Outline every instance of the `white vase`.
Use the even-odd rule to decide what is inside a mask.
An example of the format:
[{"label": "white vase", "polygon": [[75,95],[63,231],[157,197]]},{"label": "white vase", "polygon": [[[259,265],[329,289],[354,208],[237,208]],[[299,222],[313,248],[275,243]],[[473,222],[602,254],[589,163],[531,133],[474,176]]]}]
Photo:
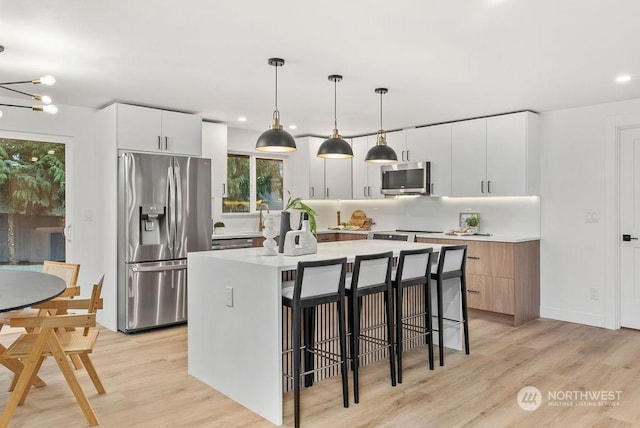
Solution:
[{"label": "white vase", "polygon": [[274,239],[277,234],[275,227],[275,218],[276,214],[265,214],[263,234],[265,238],[263,242],[263,255],[277,255],[278,251],[277,249],[278,245]]}]

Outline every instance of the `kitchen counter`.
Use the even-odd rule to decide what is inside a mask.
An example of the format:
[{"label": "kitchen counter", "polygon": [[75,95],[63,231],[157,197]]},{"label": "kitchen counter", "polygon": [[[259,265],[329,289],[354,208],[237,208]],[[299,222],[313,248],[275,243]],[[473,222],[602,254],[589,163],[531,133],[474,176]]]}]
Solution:
[{"label": "kitchen counter", "polygon": [[500,242],[511,243],[519,243],[540,240],[540,237],[521,235],[493,235],[489,236],[477,235],[449,235],[445,233],[420,233],[416,233],[416,238],[447,239],[459,240],[474,241]]},{"label": "kitchen counter", "polygon": [[[263,248],[254,248],[188,253],[188,308],[189,318],[188,341],[188,373],[277,425],[282,425],[283,377],[283,336],[287,334],[286,314],[282,307],[281,289],[283,277],[295,271],[298,262],[345,257],[352,263],[357,254],[391,251],[397,256],[401,250],[431,247],[438,252],[442,245],[378,240],[358,240],[354,241],[340,241],[318,244],[318,253],[295,257],[282,255],[266,256]],[[444,296],[445,318],[460,319],[460,298],[459,287],[447,287]],[[461,349],[461,327],[453,324],[444,330],[445,347]]]},{"label": "kitchen counter", "polygon": [[[211,239],[227,239],[248,238],[261,237],[263,236],[262,232],[257,231],[253,231],[243,232],[231,232],[220,234],[213,234]],[[370,231],[362,230],[335,230],[324,228],[316,230],[318,234],[327,234],[331,233],[348,234],[352,234],[367,235]],[[279,229],[277,229],[277,230],[279,234]]]}]

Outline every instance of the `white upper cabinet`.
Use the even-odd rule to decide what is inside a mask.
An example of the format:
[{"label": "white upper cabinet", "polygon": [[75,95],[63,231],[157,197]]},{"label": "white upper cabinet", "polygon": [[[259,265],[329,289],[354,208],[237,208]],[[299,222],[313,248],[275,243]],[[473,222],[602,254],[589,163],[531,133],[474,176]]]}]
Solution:
[{"label": "white upper cabinet", "polygon": [[[406,143],[406,136],[405,132],[401,130],[402,131],[398,131],[390,132],[386,133],[386,137],[387,145],[392,148],[395,152],[397,156],[398,162],[409,162],[408,157]],[[377,143],[377,136],[373,134],[373,144]]]},{"label": "white upper cabinet", "polygon": [[486,118],[456,122],[452,124],[452,196],[480,196],[486,194]]},{"label": "white upper cabinet", "polygon": [[487,191],[489,195],[500,196],[539,195],[539,155],[538,116],[530,112],[515,113],[487,118]]},{"label": "white upper cabinet", "polygon": [[208,122],[202,122],[202,156],[208,158],[212,158],[212,172],[211,176],[212,182],[212,197],[226,197],[227,169],[227,125]]},{"label": "white upper cabinet", "polygon": [[381,191],[381,185],[380,164],[370,163],[364,162],[369,149],[375,145],[376,141],[376,135],[352,138],[352,146],[354,155],[352,164],[353,174],[352,189],[353,199],[370,199],[385,198]]},{"label": "white upper cabinet", "polygon": [[518,113],[458,122],[452,124],[452,196],[511,196],[539,194],[539,149],[538,118],[536,114],[529,112]]},{"label": "white upper cabinet", "polygon": [[127,150],[151,152],[161,152],[169,154],[178,154],[196,156],[202,156],[202,122],[199,116],[144,107],[121,104],[117,104],[117,134],[118,148]]},{"label": "white upper cabinet", "polygon": [[444,124],[410,129],[406,130],[406,151],[410,162],[430,162],[431,187],[430,191],[432,196],[451,196],[451,182],[452,178],[451,173],[451,123]]},{"label": "white upper cabinet", "polygon": [[[352,199],[352,159],[324,159],[316,156],[319,147],[325,139],[313,137],[295,139],[298,150],[294,154],[296,182],[296,195],[306,199]],[[303,184],[308,184],[305,189]]]}]

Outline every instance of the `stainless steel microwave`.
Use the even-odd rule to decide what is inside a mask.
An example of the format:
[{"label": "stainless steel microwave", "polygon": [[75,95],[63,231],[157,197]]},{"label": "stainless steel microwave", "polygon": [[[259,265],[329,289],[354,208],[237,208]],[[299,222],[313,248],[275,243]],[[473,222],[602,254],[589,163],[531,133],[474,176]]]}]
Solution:
[{"label": "stainless steel microwave", "polygon": [[413,163],[406,163],[383,165],[381,167],[381,177],[382,183],[381,190],[384,195],[400,195],[411,194],[430,195],[430,162],[415,162]]}]

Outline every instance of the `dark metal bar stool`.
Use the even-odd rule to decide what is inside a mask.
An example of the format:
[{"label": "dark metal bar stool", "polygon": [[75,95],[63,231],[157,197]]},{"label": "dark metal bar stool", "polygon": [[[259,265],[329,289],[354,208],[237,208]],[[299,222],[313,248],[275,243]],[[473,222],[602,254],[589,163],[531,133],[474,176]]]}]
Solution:
[{"label": "dark metal bar stool", "polygon": [[[454,323],[463,324],[464,331],[465,353],[469,355],[469,344],[468,315],[466,289],[466,277],[465,273],[467,245],[462,245],[458,246],[450,246],[442,247],[437,267],[434,266],[435,272],[432,269],[431,278],[436,281],[437,298],[438,318],[439,362],[440,366],[444,366],[444,320]],[[444,317],[443,300],[443,282],[446,280],[459,278],[461,298],[461,304],[462,320],[452,319]]]},{"label": "dark metal bar stool", "polygon": [[[345,324],[345,290],[346,258],[308,262],[298,262],[295,282],[291,284],[283,283],[282,296],[283,305],[292,308],[293,375],[286,374],[286,376],[293,377],[295,426],[300,427],[300,381],[302,376],[307,376],[314,370],[305,364],[305,372],[301,371],[301,351],[312,358],[305,358],[306,362],[312,361],[313,354],[319,355],[324,359],[332,361],[328,366],[341,365],[343,400],[344,407],[348,407],[347,354],[347,336]],[[324,350],[316,349],[307,335],[309,329],[305,327],[305,346],[301,346],[301,331],[303,320],[303,312],[312,313],[311,309],[319,305],[337,302],[339,322],[339,330],[340,356]]]},{"label": "dark metal bar stool", "polygon": [[[365,353],[360,353],[360,339],[379,345],[383,348],[388,348],[389,352],[390,374],[392,386],[396,386],[395,361],[393,335],[393,319],[391,273],[393,265],[393,251],[382,253],[356,256],[351,281],[347,281],[346,291],[349,307],[349,323],[351,334],[351,353],[354,387],[354,402],[359,404],[359,365],[361,356],[377,351],[372,349]],[[362,297],[379,293],[383,293],[386,318],[386,340],[366,334],[362,334],[360,323],[362,303]],[[380,326],[371,326],[375,328]]]},{"label": "dark metal bar stool", "polygon": [[[415,334],[407,340],[420,336],[425,336],[427,344],[429,368],[433,371],[433,348],[431,298],[428,284],[432,261],[433,252],[432,248],[415,250],[408,250],[400,252],[396,274],[393,286],[395,290],[396,312],[396,342],[397,366],[397,382],[402,384],[402,366],[403,330],[407,329]],[[403,292],[407,287],[419,286],[423,288],[424,306],[424,312],[407,316],[403,315]],[[410,321],[424,315],[424,326],[419,325]]]}]

